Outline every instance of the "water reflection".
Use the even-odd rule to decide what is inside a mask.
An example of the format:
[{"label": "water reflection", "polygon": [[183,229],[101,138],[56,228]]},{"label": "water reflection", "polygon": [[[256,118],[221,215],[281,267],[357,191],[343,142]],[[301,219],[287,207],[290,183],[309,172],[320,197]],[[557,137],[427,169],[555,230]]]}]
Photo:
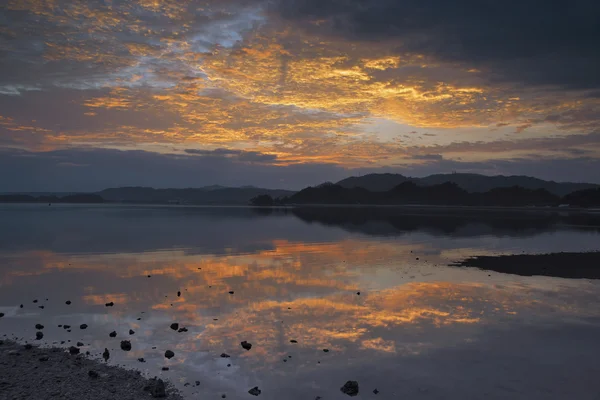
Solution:
[{"label": "water reflection", "polygon": [[[159,208],[60,208],[47,214],[35,209],[0,214],[10,222],[0,229],[0,236],[10,239],[0,247],[0,311],[7,315],[0,320],[0,332],[33,340],[35,323],[44,323],[47,341],[83,341],[92,353],[111,348],[112,362],[136,367],[153,376],[162,375],[177,381],[186,393],[214,398],[225,392],[228,398],[248,398],[247,389],[259,385],[264,399],[343,398],[338,388],[350,378],[360,381],[362,398],[371,398],[374,387],[381,391],[378,398],[477,398],[492,387],[486,398],[565,398],[590,398],[598,383],[580,378],[598,373],[596,336],[600,331],[600,287],[597,281],[515,276],[445,267],[449,261],[464,255],[505,253],[519,249],[536,252],[552,249],[586,250],[598,245],[598,233],[593,229],[552,228],[527,235],[442,235],[418,228],[399,237],[382,237],[320,224],[308,224],[291,214],[261,216],[244,209],[215,212]],[[132,352],[119,351],[119,340],[132,339]],[[189,331],[179,333],[168,327],[174,321]],[[17,238],[11,238],[10,230],[18,231],[18,221],[25,221]],[[244,339],[254,346],[248,352],[239,345]],[[176,353],[170,361],[162,356],[168,348]],[[557,348],[566,356],[556,365]],[[86,331],[77,328],[82,322],[90,325]],[[69,333],[58,324],[74,326]],[[136,358],[143,357],[148,361],[141,365]],[[107,335],[115,329],[117,338]]]}]

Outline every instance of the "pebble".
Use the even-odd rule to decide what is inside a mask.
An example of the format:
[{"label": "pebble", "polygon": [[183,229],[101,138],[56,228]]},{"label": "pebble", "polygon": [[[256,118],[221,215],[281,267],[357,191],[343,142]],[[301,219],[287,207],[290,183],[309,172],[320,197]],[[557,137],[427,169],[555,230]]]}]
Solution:
[{"label": "pebble", "polygon": [[292,339],[291,341],[290,339],[290,343],[298,343],[297,340]]},{"label": "pebble", "polygon": [[135,334],[135,333],[131,328],[129,331],[129,335],[131,335]]},{"label": "pebble", "polygon": [[162,367],[162,369],[161,367],[162,371],[168,371],[169,369],[169,367]]},{"label": "pebble", "polygon": [[105,361],[108,361],[109,357],[110,359],[110,354],[108,349],[106,348],[105,348],[103,353],[102,355]]},{"label": "pebble", "polygon": [[78,342],[75,344],[79,347],[84,346],[84,343],[80,342]]},{"label": "pebble", "polygon": [[44,336],[42,332],[36,332],[36,340],[41,340],[43,337]]},{"label": "pebble", "polygon": [[114,306],[114,302],[110,302],[105,304],[106,307],[110,307]]},{"label": "pebble", "polygon": [[172,323],[170,326],[171,329],[174,330],[178,330],[179,328],[179,324],[177,323]]},{"label": "pebble", "polygon": [[80,327],[80,329],[85,330],[83,329],[87,329],[88,325],[86,324],[81,324]]},{"label": "pebble", "polygon": [[35,325],[35,327],[37,330],[41,330],[44,329],[44,326],[38,323],[38,324]]},{"label": "pebble", "polygon": [[230,291],[227,293],[231,294],[234,294],[234,291]]},{"label": "pebble", "polygon": [[359,386],[357,381],[347,381],[340,389],[340,391],[349,396],[354,396],[358,395],[359,391]]},{"label": "pebble", "polygon": [[230,355],[226,354],[227,353],[223,353],[219,356],[222,358],[230,358]]},{"label": "pebble", "polygon": [[178,298],[179,297],[181,296],[181,292],[179,290],[177,293]]},{"label": "pebble", "polygon": [[257,387],[254,387],[248,391],[248,393],[254,396],[257,396],[261,394],[261,390]]},{"label": "pebble", "polygon": [[64,330],[69,329],[72,327],[69,325],[62,325],[63,329],[66,329]]},{"label": "pebble", "polygon": [[117,335],[116,331],[113,331],[109,333],[109,336],[113,338],[117,336]]},{"label": "pebble", "polygon": [[195,381],[195,385],[198,386],[200,385],[200,381]]},{"label": "pebble", "polygon": [[374,394],[378,394],[379,392],[379,390],[378,389],[374,389],[373,392]]},{"label": "pebble", "polygon": [[146,362],[144,358],[143,357],[141,358],[136,359],[138,360],[138,361],[143,363]]},{"label": "pebble", "polygon": [[130,351],[132,347],[131,344],[131,342],[127,340],[122,340],[120,344],[121,349],[125,351]]},{"label": "pebble", "polygon": [[0,313],[0,318],[4,317],[5,314],[4,313]]},{"label": "pebble", "polygon": [[71,300],[70,302],[69,300],[65,302],[66,305],[70,305],[71,304]]},{"label": "pebble", "polygon": [[252,344],[251,344],[246,341],[242,341],[241,344],[242,348],[243,348],[248,351],[252,348]]},{"label": "pebble", "polygon": [[186,332],[189,330],[187,328],[183,327],[181,329],[180,327],[178,331],[179,333]]},{"label": "pebble", "polygon": [[169,350],[167,350],[164,355],[166,358],[171,359],[175,355],[173,351]]},{"label": "pebble", "polygon": [[328,351],[329,353],[329,349],[323,349],[323,352],[327,353]]},{"label": "pebble", "polygon": [[70,346],[72,347],[69,347],[69,353],[73,355],[78,354],[80,353],[80,349],[74,346]]}]

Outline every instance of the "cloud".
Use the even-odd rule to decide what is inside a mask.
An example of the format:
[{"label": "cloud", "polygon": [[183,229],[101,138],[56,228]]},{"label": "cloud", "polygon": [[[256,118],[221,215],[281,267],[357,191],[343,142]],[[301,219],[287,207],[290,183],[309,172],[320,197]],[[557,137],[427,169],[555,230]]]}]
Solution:
[{"label": "cloud", "polygon": [[600,40],[600,27],[597,23],[600,13],[600,4],[592,1],[578,0],[566,4],[541,0],[513,0],[481,3],[477,0],[461,0],[450,2],[442,0],[409,0],[400,2],[395,0],[280,0],[272,9],[284,18],[299,24],[308,30],[339,36],[354,41],[383,41],[397,44],[397,49],[403,52],[425,54],[448,62],[464,62],[477,69],[497,72],[498,78],[531,85],[555,85],[565,88],[600,88],[600,78],[596,72],[600,62],[600,50],[597,45]]},{"label": "cloud", "polygon": [[220,148],[219,149],[211,150],[185,149],[185,153],[195,155],[206,157],[221,157],[232,158],[242,162],[249,162],[270,163],[277,160],[277,155],[265,154],[253,151],[235,150]]}]

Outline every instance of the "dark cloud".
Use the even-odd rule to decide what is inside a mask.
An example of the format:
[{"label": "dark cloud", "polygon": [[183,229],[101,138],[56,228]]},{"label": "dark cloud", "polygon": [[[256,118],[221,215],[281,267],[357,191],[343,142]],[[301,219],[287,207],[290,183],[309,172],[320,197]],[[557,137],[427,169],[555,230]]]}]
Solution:
[{"label": "dark cloud", "polygon": [[223,157],[232,158],[242,162],[249,162],[268,163],[276,161],[277,157],[276,155],[260,153],[261,152],[238,150],[220,148],[213,150],[189,149],[184,150],[185,153],[195,155],[207,157]]},{"label": "dark cloud", "polygon": [[600,88],[600,76],[597,72],[600,65],[600,2],[592,0],[557,1],[537,0],[518,0],[496,1],[466,0],[449,1],[443,0],[280,0],[272,9],[286,19],[303,24],[305,28],[328,34],[340,35],[355,41],[398,41],[398,51],[425,54],[449,62],[462,62],[497,73],[496,79],[542,85],[549,84],[572,88]]}]

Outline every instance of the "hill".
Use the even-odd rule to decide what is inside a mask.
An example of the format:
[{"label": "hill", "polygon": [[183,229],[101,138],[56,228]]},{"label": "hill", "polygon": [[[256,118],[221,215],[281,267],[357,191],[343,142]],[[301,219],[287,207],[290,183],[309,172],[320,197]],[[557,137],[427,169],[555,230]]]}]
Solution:
[{"label": "hill", "polygon": [[439,185],[421,186],[413,182],[403,182],[390,190],[383,192],[369,191],[363,188],[345,188],[339,185],[329,185],[306,188],[281,201],[285,204],[347,204],[380,205],[447,205],[470,206],[502,206],[515,207],[538,206],[557,206],[560,202],[561,198],[543,189],[528,189],[517,186],[493,189],[482,193],[470,193],[461,188],[457,184],[448,182]]},{"label": "hill", "polygon": [[165,204],[172,203],[186,204],[223,205],[247,205],[252,198],[261,195],[268,195],[275,198],[293,195],[293,191],[273,189],[265,189],[250,187],[232,188],[212,186],[203,188],[169,189],[157,189],[149,187],[132,187],[110,188],[97,193],[99,195],[107,201],[115,202],[136,203],[161,203]]},{"label": "hill", "polygon": [[549,181],[526,176],[489,176],[477,174],[460,173],[431,175],[423,178],[414,178],[396,174],[385,173],[383,174],[370,174],[358,177],[351,177],[341,180],[337,184],[345,188],[361,187],[368,190],[381,192],[390,190],[400,184],[406,182],[412,182],[421,186],[429,186],[442,184],[448,182],[453,183],[470,193],[479,192],[485,192],[497,188],[502,188],[518,186],[530,190],[543,189],[557,196],[563,196],[576,191],[600,187],[600,185],[585,183],[559,182]]}]

